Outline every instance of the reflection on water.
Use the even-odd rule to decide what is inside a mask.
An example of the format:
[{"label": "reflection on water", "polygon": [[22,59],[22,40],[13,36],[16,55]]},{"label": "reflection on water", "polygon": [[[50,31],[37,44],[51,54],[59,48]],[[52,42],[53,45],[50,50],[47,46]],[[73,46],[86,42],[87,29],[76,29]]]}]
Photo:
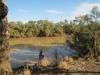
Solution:
[{"label": "reflection on water", "polygon": [[13,50],[11,53],[12,66],[15,67],[22,66],[20,65],[24,64],[24,62],[28,61],[37,62],[38,60],[40,50],[42,49],[43,51],[44,56],[49,58],[51,60],[52,57],[53,59],[55,50],[58,52],[59,57],[70,56],[78,54],[73,50],[68,47],[66,47],[63,45],[61,45],[53,47],[35,47],[31,45],[15,45],[11,47],[17,50]]}]

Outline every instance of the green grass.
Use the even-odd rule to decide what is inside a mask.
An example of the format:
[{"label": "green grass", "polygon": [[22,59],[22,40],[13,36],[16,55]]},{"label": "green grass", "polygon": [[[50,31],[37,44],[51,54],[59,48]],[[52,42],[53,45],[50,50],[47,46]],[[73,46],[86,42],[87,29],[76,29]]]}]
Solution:
[{"label": "green grass", "polygon": [[34,37],[30,38],[14,38],[9,40],[10,45],[23,44],[30,44],[36,46],[55,46],[60,44],[64,44],[66,40],[66,37]]}]

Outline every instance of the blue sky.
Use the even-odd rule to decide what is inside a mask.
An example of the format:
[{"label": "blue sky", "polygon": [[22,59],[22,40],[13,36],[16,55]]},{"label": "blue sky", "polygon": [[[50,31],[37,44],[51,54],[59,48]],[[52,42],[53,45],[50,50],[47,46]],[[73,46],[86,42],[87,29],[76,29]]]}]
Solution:
[{"label": "blue sky", "polygon": [[9,13],[8,15],[9,21],[20,21],[27,22],[28,20],[32,20],[47,19],[53,21],[58,21],[66,19],[71,19],[75,17],[76,16],[77,16],[88,13],[93,6],[98,5],[96,6],[100,7],[100,0],[6,0],[9,2],[7,2],[9,9]]}]

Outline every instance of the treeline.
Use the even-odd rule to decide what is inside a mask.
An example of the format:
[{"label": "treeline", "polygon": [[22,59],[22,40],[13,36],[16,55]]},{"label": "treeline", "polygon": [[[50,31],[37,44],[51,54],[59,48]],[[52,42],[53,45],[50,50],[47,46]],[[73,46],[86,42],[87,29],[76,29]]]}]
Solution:
[{"label": "treeline", "polygon": [[76,24],[74,21],[68,22],[67,20],[58,22],[56,23],[54,23],[48,20],[39,20],[37,21],[29,21],[26,23],[20,22],[22,21],[13,22],[9,22],[9,26],[8,30],[9,28],[10,37],[12,38],[16,38],[31,37],[52,37],[63,36],[67,34],[69,35],[75,33],[75,32],[79,32],[80,28],[80,25]]},{"label": "treeline", "polygon": [[10,22],[9,25],[9,29],[10,37],[14,38],[25,37],[49,37],[56,36],[60,36],[64,35],[63,28],[63,26],[62,25],[58,23],[54,23],[47,20],[40,20],[36,21],[29,21],[26,23],[25,24],[19,21],[17,22]]}]

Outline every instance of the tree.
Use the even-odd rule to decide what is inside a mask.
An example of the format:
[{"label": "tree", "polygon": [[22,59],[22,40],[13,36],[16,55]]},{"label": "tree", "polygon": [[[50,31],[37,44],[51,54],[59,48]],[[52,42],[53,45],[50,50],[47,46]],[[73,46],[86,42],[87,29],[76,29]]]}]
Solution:
[{"label": "tree", "polygon": [[94,6],[91,11],[90,14],[90,15],[92,19],[92,21],[96,22],[97,21],[100,19],[100,11],[98,7],[96,6]]},{"label": "tree", "polygon": [[[79,32],[74,34],[74,45],[77,50],[80,50],[78,51],[80,55],[80,56],[84,56],[88,54],[90,56],[93,58],[97,58],[100,48],[99,49],[100,43],[100,39],[99,41],[100,36],[98,36],[100,33],[100,24],[99,26],[100,22],[98,22],[99,18],[99,15],[100,13],[97,9],[97,7],[94,7],[91,11],[89,15],[88,13],[89,20],[88,19],[88,18],[83,17],[85,16],[80,17],[82,18],[77,20],[79,20],[79,26],[81,23],[81,29],[80,27],[81,32],[80,30]],[[83,53],[86,52],[86,54]],[[91,14],[91,18],[90,16]]]},{"label": "tree", "polygon": [[1,26],[0,31],[0,70],[7,71],[5,72],[11,73],[12,71],[9,59],[9,52],[10,54],[9,49],[10,51],[9,46],[9,39],[8,28],[8,24],[7,17],[8,11],[7,6],[2,2],[5,0],[0,0],[0,28]]}]

